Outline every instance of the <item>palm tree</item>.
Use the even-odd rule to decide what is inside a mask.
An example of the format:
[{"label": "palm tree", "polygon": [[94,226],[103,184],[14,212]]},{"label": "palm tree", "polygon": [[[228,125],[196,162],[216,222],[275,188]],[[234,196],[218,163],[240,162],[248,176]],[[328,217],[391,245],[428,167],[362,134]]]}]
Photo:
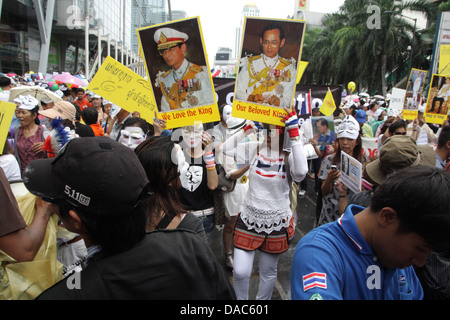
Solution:
[{"label": "palm tree", "polygon": [[[337,13],[325,17],[323,21],[324,29],[311,45],[313,55],[309,57],[310,64],[308,68],[312,71],[317,72],[314,79],[325,81],[324,84],[337,83],[347,83],[354,80],[360,89],[366,89],[373,94],[378,93],[385,95],[387,91],[386,77],[390,74],[393,79],[397,79],[408,73],[409,57],[408,46],[412,44],[415,48],[421,43],[419,34],[410,20],[404,18],[400,14],[407,10],[422,13],[429,18],[436,15],[436,6],[424,0],[415,0],[399,4],[393,0],[346,0]],[[367,22],[371,14],[366,12],[369,5],[376,5],[379,9],[380,15],[379,19],[380,23],[379,28],[369,29]],[[386,12],[394,12],[394,14],[383,14]],[[415,55],[413,62],[417,61]]]}]

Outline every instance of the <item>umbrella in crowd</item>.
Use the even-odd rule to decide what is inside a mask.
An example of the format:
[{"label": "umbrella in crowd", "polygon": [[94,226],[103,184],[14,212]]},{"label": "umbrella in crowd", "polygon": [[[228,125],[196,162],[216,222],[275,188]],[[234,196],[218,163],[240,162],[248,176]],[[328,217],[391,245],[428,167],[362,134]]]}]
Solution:
[{"label": "umbrella in crowd", "polygon": [[70,85],[74,85],[82,87],[87,87],[88,85],[87,81],[83,79],[77,78],[79,77],[74,76],[69,73],[63,73],[55,76],[51,79],[53,80]]},{"label": "umbrella in crowd", "polygon": [[19,86],[21,87],[16,87],[11,89],[10,92],[10,96],[9,101],[11,102],[20,95],[29,95],[35,98],[39,101],[39,106],[41,106],[41,101],[45,99],[46,100],[50,99],[56,103],[62,100],[58,95],[51,91],[43,88],[39,86]]}]

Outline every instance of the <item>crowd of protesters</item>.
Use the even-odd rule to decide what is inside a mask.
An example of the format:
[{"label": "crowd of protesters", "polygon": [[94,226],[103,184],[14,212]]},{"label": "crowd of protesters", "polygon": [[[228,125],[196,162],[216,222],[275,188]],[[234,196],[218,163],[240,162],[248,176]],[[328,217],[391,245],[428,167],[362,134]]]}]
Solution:
[{"label": "crowd of protesters", "polygon": [[[318,197],[316,225],[298,244],[292,261],[291,282],[291,299],[450,299],[450,293],[450,176],[450,129],[448,118],[442,125],[426,124],[421,107],[415,121],[403,121],[401,113],[389,108],[389,100],[382,97],[363,97],[345,100],[335,112],[335,130],[331,133],[326,123],[320,121],[321,135],[305,143],[296,110],[287,108],[283,127],[234,118],[229,105],[220,105],[221,120],[213,126],[199,124],[167,130],[164,120],[155,117],[152,124],[141,118],[139,112],[130,112],[83,88],[60,83],[56,91],[44,81],[24,82],[22,86],[38,85],[59,95],[58,101],[40,101],[30,95],[20,95],[11,100],[8,92],[15,84],[9,77],[0,77],[0,100],[15,103],[17,107],[0,160],[1,202],[3,211],[0,215],[0,252],[2,272],[0,299],[16,298],[8,290],[8,269],[11,265],[34,261],[42,246],[54,246],[57,260],[63,269],[52,286],[41,286],[33,299],[249,299],[249,283],[257,253],[260,279],[257,299],[270,300],[276,283],[279,257],[289,249],[295,231],[297,195],[295,185],[306,181],[311,168]],[[355,193],[341,181],[341,155],[343,151],[362,164],[362,189]],[[26,221],[12,188],[19,181],[34,198],[33,217]],[[223,248],[226,266],[233,274],[229,278],[211,249],[211,234],[217,226],[223,226]],[[378,137],[378,156],[369,159],[363,152],[362,137]],[[49,244],[46,231],[55,215],[58,233],[54,243]],[[318,159],[307,160],[304,143],[312,144]],[[74,290],[69,283],[75,273],[80,275],[82,287]]]}]

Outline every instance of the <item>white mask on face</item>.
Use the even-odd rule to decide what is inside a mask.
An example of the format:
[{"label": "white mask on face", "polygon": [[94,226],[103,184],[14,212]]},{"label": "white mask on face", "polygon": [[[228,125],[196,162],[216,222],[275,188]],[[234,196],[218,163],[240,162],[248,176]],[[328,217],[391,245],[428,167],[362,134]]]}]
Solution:
[{"label": "white mask on face", "polygon": [[227,123],[227,122],[231,117],[232,111],[232,107],[230,105],[226,105],[225,107],[224,105],[223,112],[222,116],[225,123]]},{"label": "white mask on face", "polygon": [[187,146],[191,148],[195,148],[200,144],[202,143],[203,127],[202,123],[197,125],[187,126],[182,128],[182,134],[183,140]]},{"label": "white mask on face", "polygon": [[125,127],[121,132],[120,143],[134,150],[137,146],[145,140],[145,134],[141,127]]}]

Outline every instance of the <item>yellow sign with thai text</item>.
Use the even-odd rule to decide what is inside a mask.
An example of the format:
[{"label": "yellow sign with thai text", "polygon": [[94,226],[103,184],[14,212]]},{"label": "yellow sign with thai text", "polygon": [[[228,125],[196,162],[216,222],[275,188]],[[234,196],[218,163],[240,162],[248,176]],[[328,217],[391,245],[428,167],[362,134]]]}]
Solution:
[{"label": "yellow sign with thai text", "polygon": [[109,101],[131,113],[137,110],[143,119],[152,124],[154,115],[157,109],[153,94],[152,89],[148,81],[111,57],[108,56],[90,83],[88,89],[99,95],[103,98]]},{"label": "yellow sign with thai text", "polygon": [[5,143],[15,111],[16,107],[16,104],[2,101],[0,101],[0,153],[2,153],[4,148]]}]

